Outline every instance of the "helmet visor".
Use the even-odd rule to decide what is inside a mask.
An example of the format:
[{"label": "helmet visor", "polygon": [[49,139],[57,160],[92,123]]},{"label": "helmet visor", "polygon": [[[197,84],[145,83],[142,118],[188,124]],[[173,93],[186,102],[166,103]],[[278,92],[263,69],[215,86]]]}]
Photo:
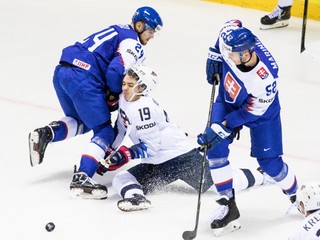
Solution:
[{"label": "helmet visor", "polygon": [[146,23],[145,22],[144,29],[144,30],[151,29],[155,31],[153,32],[160,32],[162,28],[162,26],[160,25],[155,26],[155,28],[153,28]]},{"label": "helmet visor", "polygon": [[242,63],[242,59],[244,54],[244,51],[235,51],[232,47],[228,45],[223,42],[222,44],[222,48],[219,50],[221,50],[221,54],[225,60],[226,61],[230,63],[230,60],[235,63],[238,64]]},{"label": "helmet visor", "polygon": [[222,43],[220,47],[220,51],[222,56],[225,60],[230,58],[230,56],[232,52],[232,47],[229,46],[223,42]]}]

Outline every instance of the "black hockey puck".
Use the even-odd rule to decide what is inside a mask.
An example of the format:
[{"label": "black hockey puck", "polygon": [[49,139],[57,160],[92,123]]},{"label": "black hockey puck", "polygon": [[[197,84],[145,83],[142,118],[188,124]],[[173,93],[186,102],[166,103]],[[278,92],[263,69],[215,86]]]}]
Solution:
[{"label": "black hockey puck", "polygon": [[49,232],[53,231],[55,228],[55,224],[52,222],[50,222],[46,224],[45,229]]}]

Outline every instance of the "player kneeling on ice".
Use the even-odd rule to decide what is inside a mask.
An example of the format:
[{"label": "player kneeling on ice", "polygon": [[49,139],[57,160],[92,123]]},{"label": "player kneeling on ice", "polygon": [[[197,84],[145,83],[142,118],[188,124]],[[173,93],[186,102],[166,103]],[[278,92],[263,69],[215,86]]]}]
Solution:
[{"label": "player kneeling on ice", "polygon": [[[199,190],[200,177],[202,166],[202,155],[193,145],[184,132],[176,123],[170,121],[167,114],[160,106],[149,94],[156,85],[157,81],[157,76],[154,71],[147,67],[142,65],[136,65],[130,68],[123,80],[122,89],[122,93],[119,100],[119,113],[116,125],[118,133],[112,146],[115,148],[119,147],[117,151],[111,154],[101,165],[98,172],[102,174],[109,170],[115,170],[125,164],[132,159],[140,158],[142,162],[126,170],[118,172],[113,179],[113,186],[115,190],[123,199],[118,202],[119,209],[123,211],[132,211],[150,208],[151,202],[145,198],[145,194],[149,193],[179,179],[185,182],[195,189]],[[265,180],[265,176],[256,170],[252,171],[248,169],[236,170],[239,184],[239,190],[254,186],[263,184]],[[208,163],[206,160],[204,175],[204,180],[203,191],[207,191],[213,184]],[[126,134],[129,136],[133,144],[132,147],[120,146]]]},{"label": "player kneeling on ice", "polygon": [[320,239],[320,181],[313,181],[308,183],[301,186],[297,192],[297,202],[301,213],[304,214],[305,218],[298,228],[298,229],[288,240],[293,240]]},{"label": "player kneeling on ice", "polygon": [[203,133],[198,135],[198,144],[209,147],[207,155],[213,179],[220,195],[217,201],[220,207],[211,224],[215,236],[241,228],[239,221],[240,215],[233,191],[233,176],[229,160],[229,146],[233,141],[234,131],[245,126],[250,129],[251,145],[251,156],[255,158],[263,171],[273,178],[275,182],[288,197],[293,204],[296,199],[297,182],[294,172],[282,159],[282,133],[280,113],[280,105],[278,93],[278,66],[271,54],[256,36],[249,30],[243,27],[240,20],[230,20],[221,29],[215,46],[209,49],[209,56],[207,60],[207,79],[210,84],[215,84],[217,75],[220,75],[219,91],[216,101],[212,109],[211,124]]}]

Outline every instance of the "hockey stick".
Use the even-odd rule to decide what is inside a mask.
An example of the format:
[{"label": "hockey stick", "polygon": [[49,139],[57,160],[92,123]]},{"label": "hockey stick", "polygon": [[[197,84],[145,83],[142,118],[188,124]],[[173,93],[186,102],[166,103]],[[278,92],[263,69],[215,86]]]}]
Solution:
[{"label": "hockey stick", "polygon": [[[199,220],[200,212],[201,200],[201,196],[203,189],[203,178],[206,161],[207,146],[205,146],[204,149],[202,161],[202,165],[201,172],[199,189],[198,196],[197,208],[196,215],[196,219],[195,226],[194,230],[190,231],[184,231],[182,236],[184,240],[191,240],[195,238],[197,234]],[[211,121],[212,109],[214,101],[215,96],[215,92],[216,86],[215,88],[215,83],[213,83],[212,88],[210,102],[208,118],[206,127],[209,128],[210,126]],[[216,78],[218,83],[220,82],[219,75],[216,75]]]},{"label": "hockey stick", "polygon": [[302,29],[301,44],[300,53],[302,53],[305,49],[305,43],[306,27],[307,21],[308,5],[308,0],[305,0],[304,5],[303,20],[302,25]]}]

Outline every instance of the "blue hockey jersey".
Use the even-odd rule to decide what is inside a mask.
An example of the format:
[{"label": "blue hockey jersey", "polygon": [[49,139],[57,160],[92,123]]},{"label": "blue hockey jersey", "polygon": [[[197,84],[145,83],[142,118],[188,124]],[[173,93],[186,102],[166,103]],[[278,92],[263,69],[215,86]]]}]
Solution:
[{"label": "blue hockey jersey", "polygon": [[132,26],[127,24],[128,25],[113,25],[103,30],[91,35],[85,39],[63,49],[60,62],[66,62],[86,70],[90,72],[103,87],[110,89],[108,91],[120,93],[121,89],[123,76],[130,66],[136,63],[142,63],[145,59],[144,50],[142,45],[139,40],[138,36]]}]

